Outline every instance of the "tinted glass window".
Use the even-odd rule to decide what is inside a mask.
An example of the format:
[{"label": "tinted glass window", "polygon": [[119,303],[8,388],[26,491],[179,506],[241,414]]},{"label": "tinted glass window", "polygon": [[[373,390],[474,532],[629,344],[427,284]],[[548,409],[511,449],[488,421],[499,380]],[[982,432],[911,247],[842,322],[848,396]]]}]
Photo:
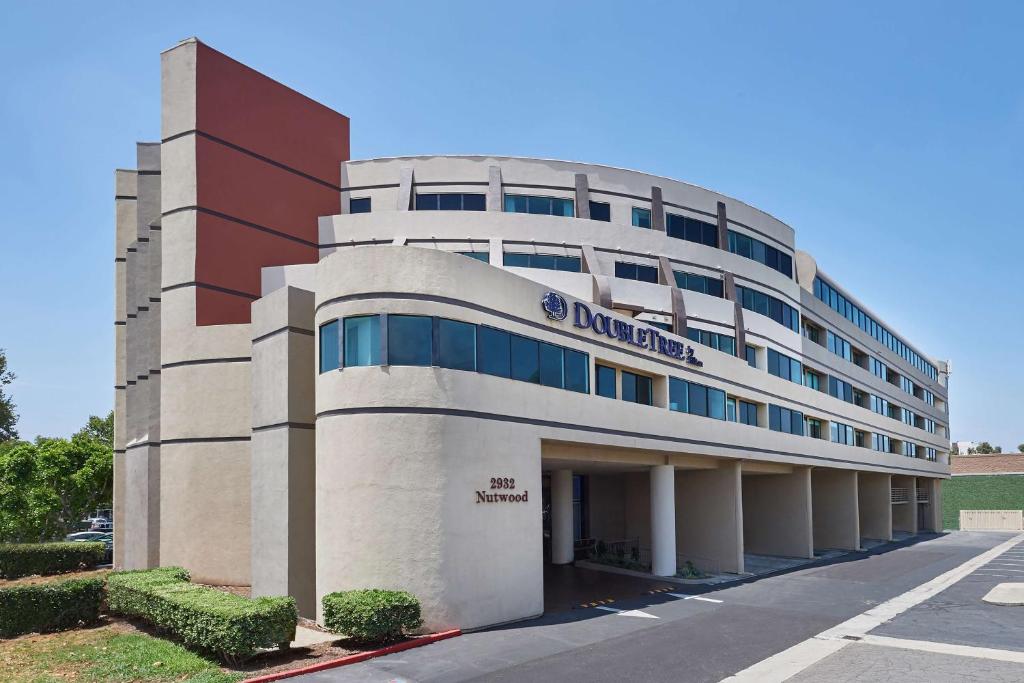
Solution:
[{"label": "tinted glass window", "polygon": [[388,315],[388,364],[395,365],[428,366],[432,364],[432,318],[424,316]]},{"label": "tinted glass window", "polygon": [[651,211],[645,208],[633,207],[632,210],[632,225],[642,228],[649,229],[651,228]]},{"label": "tinted glass window", "polygon": [[708,416],[708,387],[693,383],[689,383],[688,399],[689,401],[689,408],[688,412],[695,415]]},{"label": "tinted glass window", "polygon": [[349,212],[352,214],[371,212],[371,198],[350,198],[349,202]]},{"label": "tinted glass window", "polygon": [[438,360],[440,367],[471,371],[476,369],[476,326],[468,323],[444,319],[438,319]]},{"label": "tinted glass window", "polygon": [[602,202],[589,201],[590,219],[607,222],[610,222],[610,204]]},{"label": "tinted glass window", "polygon": [[480,193],[464,193],[462,196],[462,210],[471,211],[484,211],[486,208],[486,198],[484,194]]},{"label": "tinted glass window", "polygon": [[461,255],[478,260],[485,263],[489,263],[489,252],[481,251],[472,251],[468,252],[455,252]]},{"label": "tinted glass window", "polygon": [[752,367],[756,368],[756,348],[750,345],[746,345],[745,350],[745,354],[748,365]]},{"label": "tinted glass window", "polygon": [[689,412],[688,389],[688,382],[673,377],[669,377],[669,382],[669,404],[670,410],[682,412]]},{"label": "tinted glass window", "polygon": [[345,318],[344,323],[344,363],[345,367],[379,365],[380,361],[381,342],[380,335],[380,317],[376,315]]},{"label": "tinted glass window", "polygon": [[510,377],[510,335],[506,332],[481,325],[478,329],[477,350],[477,368],[479,372],[504,377]]},{"label": "tinted glass window", "polygon": [[564,389],[585,393],[589,393],[589,369],[588,356],[584,353],[568,349],[564,349]]},{"label": "tinted glass window", "polygon": [[319,372],[321,373],[339,368],[340,364],[339,327],[339,321],[335,320],[320,327],[320,336],[319,340],[320,348],[320,353]]},{"label": "tinted glass window", "polygon": [[510,253],[506,252],[503,256],[503,265],[514,267],[530,267],[530,255],[519,253]]},{"label": "tinted glass window", "polygon": [[517,335],[511,335],[511,378],[513,379],[535,383],[539,382],[539,345],[538,341],[521,337]]},{"label": "tinted glass window", "polygon": [[598,395],[610,398],[616,398],[616,372],[614,368],[609,367],[597,364],[596,366],[596,392]]},{"label": "tinted glass window", "polygon": [[574,213],[573,208],[573,201],[569,199],[523,195],[515,195],[505,194],[505,212],[512,212],[573,217]]},{"label": "tinted glass window", "polygon": [[563,373],[563,348],[548,343],[540,342],[540,367],[539,380],[542,385],[554,387],[562,388],[564,384]]},{"label": "tinted glass window", "polygon": [[726,396],[724,391],[712,388],[708,388],[708,416],[717,419],[724,420],[726,416],[725,411]]}]

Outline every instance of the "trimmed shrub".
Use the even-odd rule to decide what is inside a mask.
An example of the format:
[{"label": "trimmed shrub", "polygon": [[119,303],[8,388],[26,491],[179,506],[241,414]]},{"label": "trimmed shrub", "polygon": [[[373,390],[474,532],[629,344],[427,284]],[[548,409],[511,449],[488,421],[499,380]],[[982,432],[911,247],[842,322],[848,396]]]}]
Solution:
[{"label": "trimmed shrub", "polygon": [[0,578],[12,579],[34,575],[48,575],[93,568],[105,558],[105,545],[100,542],[56,542],[54,543],[22,544],[0,544]]},{"label": "trimmed shrub", "polygon": [[287,645],[294,639],[298,616],[294,599],[289,597],[251,599],[189,583],[188,571],[175,566],[150,570],[115,572],[107,579],[107,601],[110,612],[143,619],[192,648],[218,657],[230,663],[245,661],[260,649]]},{"label": "trimmed shrub", "polygon": [[42,633],[66,630],[94,623],[98,620],[103,598],[104,583],[102,579],[71,579],[64,581],[33,585],[17,586],[0,590],[0,638],[8,638],[32,632]]},{"label": "trimmed shrub", "polygon": [[324,625],[330,631],[346,635],[359,642],[366,643],[388,642],[401,638],[405,633],[419,628],[422,624],[420,604],[416,597],[407,592],[370,589],[329,593],[322,599]]}]

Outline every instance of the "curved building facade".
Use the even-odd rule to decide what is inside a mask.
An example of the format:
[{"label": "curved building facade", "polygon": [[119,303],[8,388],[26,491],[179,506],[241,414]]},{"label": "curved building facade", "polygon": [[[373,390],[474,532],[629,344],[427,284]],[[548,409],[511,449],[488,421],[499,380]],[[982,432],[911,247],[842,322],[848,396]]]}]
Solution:
[{"label": "curved building facade", "polygon": [[[661,177],[597,165],[514,157],[436,156],[347,161],[347,118],[313,111],[325,130],[297,130],[267,153],[242,154],[255,180],[235,184],[260,198],[220,199],[225,177],[201,146],[239,147],[228,138],[254,124],[226,122],[218,135],[201,131],[164,139],[156,165],[162,172],[163,257],[149,246],[150,279],[162,271],[163,312],[143,330],[159,330],[160,348],[132,360],[145,343],[128,316],[119,336],[119,374],[140,383],[137,363],[161,365],[163,382],[148,403],[134,390],[118,390],[117,424],[129,426],[116,455],[120,565],[185,564],[207,580],[252,584],[254,594],[292,594],[309,615],[327,592],[360,587],[403,588],[421,597],[428,626],[476,628],[543,613],[544,564],[567,564],[593,544],[620,548],[652,575],[673,576],[689,563],[703,571],[743,573],[750,555],[813,557],[816,549],[859,549],[865,540],[940,528],[940,480],[948,476],[947,365],[926,355],[823,272],[810,254],[798,250],[794,230],[763,211],[709,190]],[[182,90],[174,68],[203,79],[203,45],[190,41],[164,54],[165,128]],[[329,146],[339,172],[333,180],[294,167],[317,149],[316,139],[343,130],[344,144]],[[117,265],[126,314],[137,311],[139,265],[130,257]],[[309,102],[289,91],[278,98],[301,114]],[[173,145],[192,135],[195,159]],[[194,205],[179,194],[202,186]],[[169,221],[193,221],[170,234]],[[200,86],[194,110],[204,112]]]}]

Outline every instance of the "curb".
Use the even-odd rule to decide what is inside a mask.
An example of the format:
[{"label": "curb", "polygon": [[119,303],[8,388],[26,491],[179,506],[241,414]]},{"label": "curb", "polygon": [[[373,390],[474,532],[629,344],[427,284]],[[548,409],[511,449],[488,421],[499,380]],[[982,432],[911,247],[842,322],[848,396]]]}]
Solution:
[{"label": "curb", "polygon": [[462,635],[461,629],[453,629],[409,640],[404,642],[378,649],[359,653],[324,662],[319,663],[296,669],[269,674],[243,680],[242,683],[265,683],[317,672],[357,663],[378,657],[411,649]]}]

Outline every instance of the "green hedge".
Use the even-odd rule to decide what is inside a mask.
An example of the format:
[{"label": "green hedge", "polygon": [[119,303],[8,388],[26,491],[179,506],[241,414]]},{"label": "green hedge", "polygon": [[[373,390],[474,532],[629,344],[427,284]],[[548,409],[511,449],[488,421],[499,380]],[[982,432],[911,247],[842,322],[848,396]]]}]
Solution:
[{"label": "green hedge", "polygon": [[1017,510],[1024,509],[1024,475],[1004,474],[956,476],[942,482],[943,529],[959,529],[959,510]]},{"label": "green hedge", "polygon": [[115,572],[107,579],[107,597],[109,610],[114,613],[143,619],[195,649],[217,656],[228,662],[239,662],[251,657],[260,649],[286,645],[294,639],[298,616],[294,599],[289,597],[251,599],[189,583],[189,573],[182,568],[169,567],[151,570]]},{"label": "green hedge", "polygon": [[338,592],[325,595],[322,600],[324,625],[330,631],[346,635],[359,642],[370,643],[388,642],[401,638],[405,632],[415,630],[422,625],[420,604],[416,597],[406,592],[369,589]]},{"label": "green hedge", "polygon": [[0,578],[12,579],[33,575],[48,575],[93,568],[105,558],[105,545],[100,542],[57,542],[55,543],[23,544],[0,544]]},{"label": "green hedge", "polygon": [[8,638],[23,634],[37,632],[41,633],[66,630],[94,623],[98,620],[104,591],[103,579],[70,579],[65,581],[33,585],[17,586],[0,590],[0,638]]}]

